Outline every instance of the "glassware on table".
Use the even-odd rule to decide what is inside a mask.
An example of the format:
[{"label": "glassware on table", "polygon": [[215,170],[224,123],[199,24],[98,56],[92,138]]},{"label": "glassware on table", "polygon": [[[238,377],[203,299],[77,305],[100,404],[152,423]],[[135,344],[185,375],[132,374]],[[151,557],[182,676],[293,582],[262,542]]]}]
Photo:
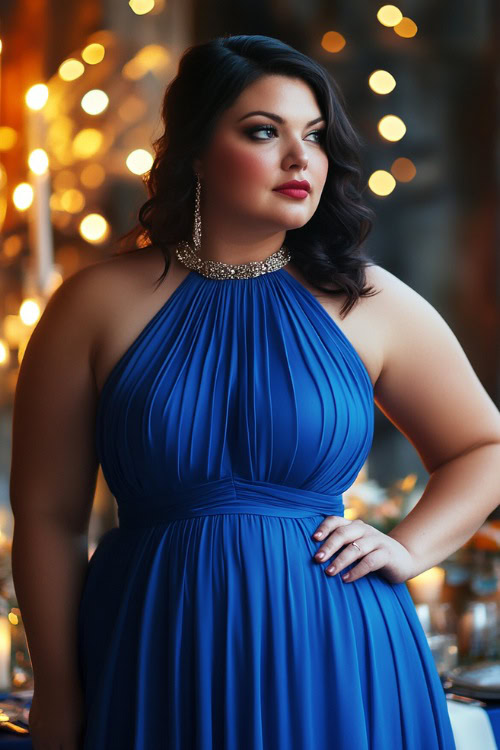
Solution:
[{"label": "glassware on table", "polygon": [[495,601],[471,601],[466,606],[458,621],[457,629],[459,654],[468,660],[487,659],[493,660],[500,658],[500,621],[499,604]]},{"label": "glassware on table", "polygon": [[457,616],[450,602],[434,602],[432,603],[424,603],[415,605],[416,611],[425,633],[432,653],[437,670],[440,676],[457,666],[458,662],[457,627]]}]

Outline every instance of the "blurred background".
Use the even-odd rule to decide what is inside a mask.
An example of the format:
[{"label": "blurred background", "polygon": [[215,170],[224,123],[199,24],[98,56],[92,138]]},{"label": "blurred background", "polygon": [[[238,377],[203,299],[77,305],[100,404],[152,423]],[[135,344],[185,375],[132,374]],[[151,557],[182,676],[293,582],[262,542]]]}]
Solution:
[{"label": "blurred background", "polygon": [[[18,370],[29,337],[54,289],[73,272],[114,252],[117,238],[135,224],[138,209],[147,197],[143,180],[153,160],[152,141],[161,134],[160,107],[165,87],[176,74],[179,57],[186,47],[223,34],[262,34],[279,38],[311,56],[327,68],[344,92],[348,113],[362,140],[367,201],[377,215],[365,248],[370,256],[420,293],[440,312],[457,336],[480,379],[495,403],[500,404],[498,205],[499,150],[497,37],[499,5],[492,0],[408,1],[394,6],[359,0],[256,0],[252,2],[192,0],[84,0],[2,0],[0,22],[0,519],[5,609],[5,643],[15,643],[12,676],[14,687],[29,686],[29,667],[19,631],[20,618],[8,570],[12,524],[8,491],[12,406]],[[446,561],[408,583],[441,668],[476,658],[500,658],[499,602],[500,598],[500,514],[497,509],[468,543]],[[359,478],[344,498],[348,518],[361,517],[386,532],[410,511],[429,478],[413,447],[377,409],[373,447]],[[89,533],[89,556],[104,532],[117,523],[116,504],[100,471]]]}]

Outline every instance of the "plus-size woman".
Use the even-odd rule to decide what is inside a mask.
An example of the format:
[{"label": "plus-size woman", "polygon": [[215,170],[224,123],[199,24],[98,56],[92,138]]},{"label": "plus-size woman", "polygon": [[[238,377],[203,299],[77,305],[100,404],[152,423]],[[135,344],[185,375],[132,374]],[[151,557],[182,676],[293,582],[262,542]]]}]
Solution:
[{"label": "plus-size woman", "polygon": [[[444,559],[471,537],[498,502],[496,467],[500,452],[500,415],[484,390],[453,333],[435,309],[407,285],[362,254],[361,246],[371,228],[371,212],[361,200],[358,138],[347,117],[339,88],[319,64],[280,41],[262,36],[226,36],[186,50],[163,103],[164,134],[155,142],[156,158],[147,181],[150,196],[140,212],[134,248],[73,274],[52,296],[25,352],[16,393],[13,436],[12,505],[15,514],[14,575],[35,674],[32,732],[40,747],[98,750],[389,750],[451,750],[455,747],[442,686],[405,581]],[[372,445],[375,404],[417,449],[431,478],[418,505],[389,535],[344,516],[343,495],[360,471]],[[99,462],[118,505],[119,527],[105,533],[87,566],[87,532]]]}]

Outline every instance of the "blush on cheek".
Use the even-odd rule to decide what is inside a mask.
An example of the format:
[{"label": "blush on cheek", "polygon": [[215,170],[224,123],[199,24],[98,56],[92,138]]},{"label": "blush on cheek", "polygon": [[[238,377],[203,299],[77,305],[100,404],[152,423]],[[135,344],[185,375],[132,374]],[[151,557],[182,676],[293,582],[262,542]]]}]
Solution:
[{"label": "blush on cheek", "polygon": [[212,170],[211,179],[224,184],[224,192],[250,192],[254,189],[261,190],[269,185],[273,170],[270,164],[260,156],[241,147],[227,147],[219,149],[215,159],[216,169]]}]

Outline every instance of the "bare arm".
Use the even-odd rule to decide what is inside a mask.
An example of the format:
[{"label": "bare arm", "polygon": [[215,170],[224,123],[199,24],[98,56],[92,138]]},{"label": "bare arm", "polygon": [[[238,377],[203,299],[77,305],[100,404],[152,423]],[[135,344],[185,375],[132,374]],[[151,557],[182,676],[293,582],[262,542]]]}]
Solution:
[{"label": "bare arm", "polygon": [[415,291],[384,269],[378,267],[376,280],[384,290],[380,296],[383,318],[391,322],[386,327],[384,366],[375,387],[375,402],[381,410],[415,447],[430,477],[422,496],[414,508],[389,534],[412,552],[416,565],[414,576],[448,557],[470,538],[500,502],[498,467],[500,463],[500,414],[479,380],[454,334],[439,313]]},{"label": "bare arm", "polygon": [[95,273],[92,267],[79,272],[65,281],[51,297],[26,347],[20,369],[14,402],[10,499],[14,517],[14,531],[12,553],[13,580],[25,628],[30,656],[34,672],[35,691],[49,698],[68,698],[80,687],[77,656],[77,613],[88,561],[88,528],[98,469],[94,446],[94,427],[96,392],[91,364],[92,348],[97,315],[94,311]]}]

